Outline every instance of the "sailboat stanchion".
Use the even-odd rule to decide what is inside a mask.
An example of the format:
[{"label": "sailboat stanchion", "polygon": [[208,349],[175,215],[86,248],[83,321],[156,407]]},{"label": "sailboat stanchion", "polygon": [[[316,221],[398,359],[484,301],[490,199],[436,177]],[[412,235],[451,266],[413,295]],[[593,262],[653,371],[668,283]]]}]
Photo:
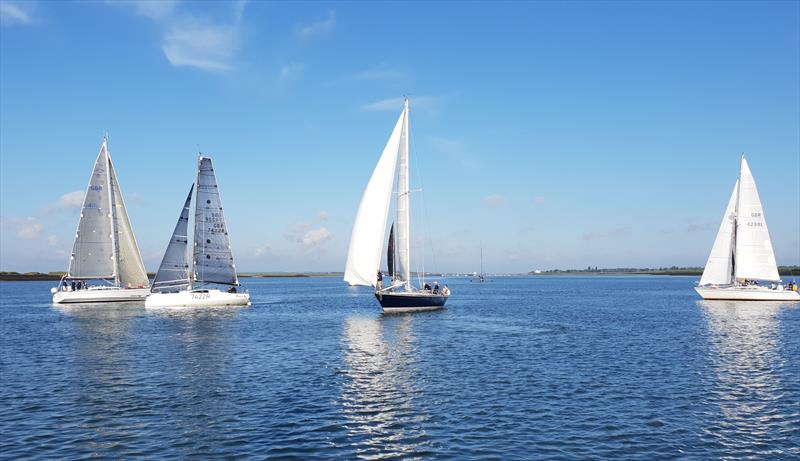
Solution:
[{"label": "sailboat stanchion", "polygon": [[[373,288],[375,296],[385,312],[401,312],[438,309],[445,305],[448,295],[415,288],[411,283],[409,168],[409,107],[407,98],[401,113],[363,194],[352,231],[344,279],[349,285],[369,286]],[[396,218],[390,230],[387,248],[388,273],[392,278],[392,285],[388,288],[379,288],[378,277],[390,206],[393,195],[395,200]],[[396,192],[392,194],[396,175]]]}]

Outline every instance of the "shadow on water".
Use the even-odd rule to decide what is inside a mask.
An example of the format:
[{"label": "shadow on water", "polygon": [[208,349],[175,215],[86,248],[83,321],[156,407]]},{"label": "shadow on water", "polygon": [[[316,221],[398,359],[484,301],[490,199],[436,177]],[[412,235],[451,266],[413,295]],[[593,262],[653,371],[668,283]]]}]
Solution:
[{"label": "shadow on water", "polygon": [[712,391],[706,397],[707,402],[720,409],[711,418],[705,430],[706,435],[712,442],[735,456],[772,456],[786,454],[774,447],[776,441],[784,439],[790,428],[792,417],[781,402],[784,392],[784,383],[780,380],[787,358],[781,355],[780,315],[783,310],[794,308],[792,303],[771,302],[697,301],[705,314],[708,330],[708,351],[715,378]]},{"label": "shadow on water", "polygon": [[373,459],[392,457],[419,457],[428,453],[429,439],[421,425],[429,418],[416,407],[415,401],[422,398],[422,387],[417,381],[417,357],[416,339],[413,332],[414,314],[368,317],[359,314],[345,319],[342,343],[344,360],[347,366],[340,399],[344,413],[351,446],[357,447],[355,454],[358,458]]}]

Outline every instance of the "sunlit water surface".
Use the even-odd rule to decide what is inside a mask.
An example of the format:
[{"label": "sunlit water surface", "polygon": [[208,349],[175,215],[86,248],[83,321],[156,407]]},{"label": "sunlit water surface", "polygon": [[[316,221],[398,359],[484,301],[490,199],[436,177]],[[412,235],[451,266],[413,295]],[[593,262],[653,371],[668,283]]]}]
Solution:
[{"label": "sunlit water surface", "polygon": [[273,458],[288,459],[591,459],[734,459],[747,458],[798,459],[800,455],[800,306],[777,303],[700,302],[692,289],[693,279],[681,277],[497,278],[482,284],[464,279],[447,280],[454,292],[445,311],[383,316],[369,290],[346,288],[339,279],[247,279],[253,307],[223,310],[146,311],[142,305],[51,307],[48,282],[0,282],[0,458],[142,458],[161,459]]}]

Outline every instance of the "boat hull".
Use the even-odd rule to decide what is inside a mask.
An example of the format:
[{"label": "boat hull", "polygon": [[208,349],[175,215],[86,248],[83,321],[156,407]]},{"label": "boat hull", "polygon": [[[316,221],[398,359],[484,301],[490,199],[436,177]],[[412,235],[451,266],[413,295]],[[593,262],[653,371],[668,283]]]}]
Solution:
[{"label": "boat hull", "polygon": [[420,292],[414,292],[386,293],[376,292],[375,295],[382,307],[384,312],[389,313],[396,313],[420,311],[429,311],[443,308],[446,302],[448,297],[440,294],[435,294]]},{"label": "boat hull", "polygon": [[731,300],[754,301],[800,301],[800,293],[788,290],[775,290],[764,287],[695,287],[696,292],[704,299],[711,300]]},{"label": "boat hull", "polygon": [[210,290],[201,290],[183,291],[175,293],[154,293],[149,295],[145,301],[145,308],[175,308],[198,307],[226,307],[245,306],[250,305],[250,298],[248,293],[229,293],[214,289]]},{"label": "boat hull", "polygon": [[149,288],[91,288],[73,291],[56,291],[53,295],[53,304],[63,304],[78,303],[82,304],[89,303],[133,302],[142,302],[150,293]]}]

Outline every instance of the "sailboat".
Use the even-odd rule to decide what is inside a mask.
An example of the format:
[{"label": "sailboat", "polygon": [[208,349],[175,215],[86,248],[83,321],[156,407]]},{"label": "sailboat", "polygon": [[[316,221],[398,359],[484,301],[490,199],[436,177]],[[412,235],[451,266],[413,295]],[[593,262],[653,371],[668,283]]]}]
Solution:
[{"label": "sailboat", "polygon": [[[344,276],[344,281],[353,286],[370,286],[385,312],[402,312],[443,308],[450,294],[425,289],[421,290],[412,285],[410,259],[409,134],[409,105],[406,97],[403,109],[362,196],[352,232]],[[379,278],[381,261],[390,205],[395,184],[396,220],[392,225],[387,247],[387,263],[392,282],[386,288]]]},{"label": "sailboat", "polygon": [[[201,155],[198,159],[198,168],[196,181],[190,188],[167,248],[152,285],[151,292],[145,302],[145,308],[245,306],[250,304],[249,294],[241,289],[236,271],[225,218],[211,158]],[[193,194],[195,201],[192,267],[190,268],[188,256],[188,243],[189,216]],[[225,291],[215,288],[209,288],[209,283],[231,287]]]},{"label": "sailboat", "polygon": [[[777,266],[762,206],[754,179],[744,154],[742,154],[739,177],[735,184],[702,276],[695,290],[705,299],[730,300],[783,301],[800,301],[800,294],[783,285],[778,274]],[[758,282],[766,282],[770,285],[759,285]]]},{"label": "sailboat", "polygon": [[108,149],[108,139],[105,135],[95,163],[83,201],[79,222],[67,272],[57,286],[51,289],[53,303],[79,303],[141,301],[149,294],[149,282],[125,206],[117,177]]}]

